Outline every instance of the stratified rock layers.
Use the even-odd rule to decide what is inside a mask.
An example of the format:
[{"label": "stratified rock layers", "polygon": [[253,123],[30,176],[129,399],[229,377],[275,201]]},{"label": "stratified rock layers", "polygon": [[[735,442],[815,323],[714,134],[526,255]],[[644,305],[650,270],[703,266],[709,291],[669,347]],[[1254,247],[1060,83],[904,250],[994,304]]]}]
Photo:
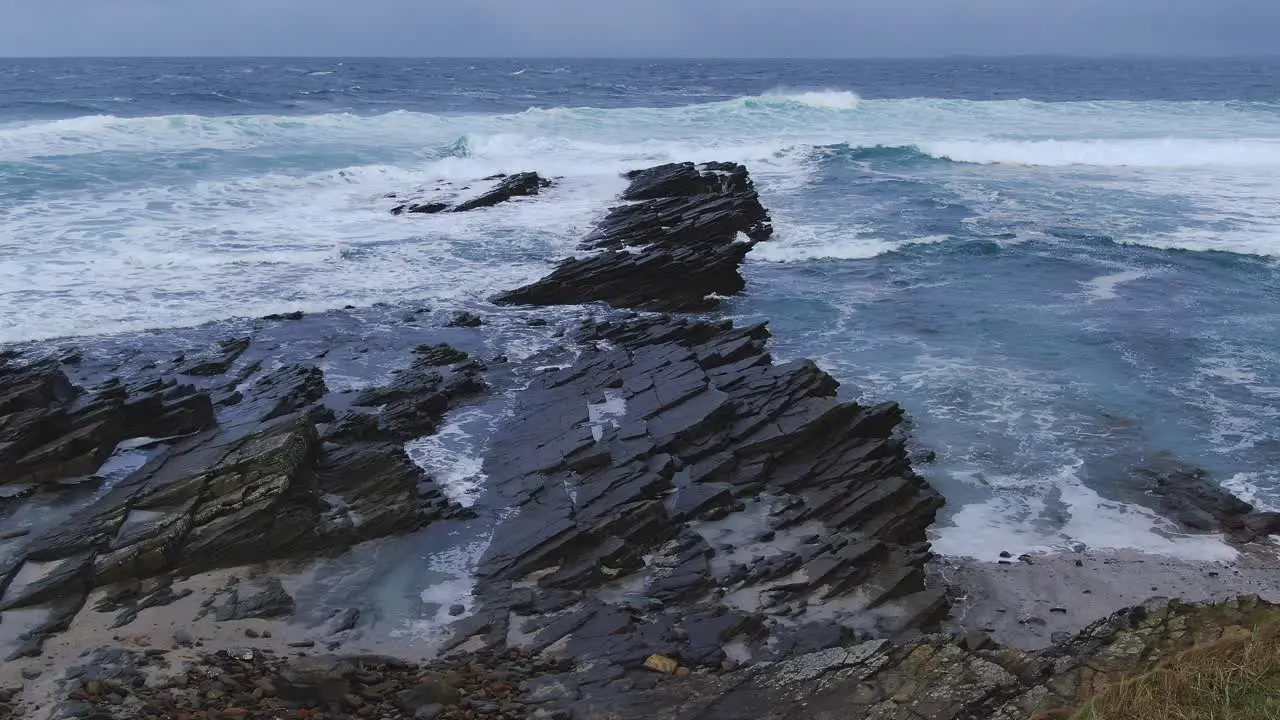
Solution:
[{"label": "stratified rock layers", "polygon": [[620,308],[674,311],[702,310],[714,306],[714,295],[732,295],[746,286],[738,267],[754,245],[772,233],[768,215],[745,168],[735,163],[683,164],[661,166],[627,174],[632,183],[622,198],[636,202],[614,208],[580,246],[591,254],[562,261],[550,275],[530,285],[501,294],[494,301],[510,304],[556,305],[601,302]]}]

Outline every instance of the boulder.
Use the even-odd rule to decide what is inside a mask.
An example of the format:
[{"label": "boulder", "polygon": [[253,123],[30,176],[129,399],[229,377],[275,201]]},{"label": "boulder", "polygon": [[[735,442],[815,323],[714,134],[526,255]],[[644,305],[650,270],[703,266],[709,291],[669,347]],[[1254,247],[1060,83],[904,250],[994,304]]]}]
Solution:
[{"label": "boulder", "polygon": [[288,594],[281,583],[277,578],[267,578],[253,587],[242,584],[231,588],[225,601],[217,609],[215,616],[218,622],[276,618],[291,615],[295,610],[294,598]]}]

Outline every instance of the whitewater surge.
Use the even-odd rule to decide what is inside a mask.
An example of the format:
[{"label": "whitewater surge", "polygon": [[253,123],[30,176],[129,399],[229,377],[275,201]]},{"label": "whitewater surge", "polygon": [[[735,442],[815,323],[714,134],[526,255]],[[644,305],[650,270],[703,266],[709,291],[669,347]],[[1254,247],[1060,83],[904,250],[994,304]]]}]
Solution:
[{"label": "whitewater surge", "polygon": [[[1055,195],[1071,190],[1072,177],[1018,176],[1019,169],[1109,173],[1090,179],[1093,187],[1159,188],[1169,198],[1193,197],[1231,211],[1234,225],[1206,227],[1192,216],[1183,226],[1139,228],[1111,239],[1163,248],[1280,254],[1273,229],[1280,216],[1280,117],[1271,106],[1230,103],[969,101],[928,99],[866,100],[847,90],[783,90],[726,101],[662,108],[536,107],[514,114],[436,114],[399,110],[378,114],[120,117],[94,116],[0,125],[0,163],[8,170],[0,191],[6,226],[0,275],[6,298],[23,310],[0,320],[0,341],[172,326],[287,309],[313,310],[406,297],[429,299],[477,298],[536,276],[545,257],[565,253],[620,188],[619,172],[668,161],[732,160],[748,164],[775,210],[778,238],[752,252],[753,262],[851,261],[949,240],[955,232],[886,233],[876,207],[865,213],[803,202],[811,186],[842,163],[893,176],[920,174],[945,184],[983,222],[1044,209],[1021,207],[1018,193],[1051,184]],[[388,216],[380,196],[446,181],[463,188],[493,173],[525,170],[558,177],[564,192],[480,214],[413,223]],[[1119,204],[1094,194],[1091,213],[1117,215],[1116,227],[1136,225]],[[1006,174],[984,177],[979,166],[1001,166]],[[416,269],[426,263],[444,268],[428,278]],[[1059,223],[1084,204],[1064,207]]]},{"label": "whitewater surge", "polygon": [[[1253,84],[1225,87],[1221,72],[1171,78],[1118,88],[1113,73],[1077,67],[1038,87],[1022,60],[1000,70],[1024,83],[1001,86],[987,68],[945,61],[925,65],[657,63],[424,62],[408,70],[395,61],[307,62],[140,61],[123,75],[114,64],[76,81],[60,71],[49,92],[34,98],[0,95],[0,343],[160,329],[276,313],[392,303],[387,312],[429,307],[435,319],[459,308],[497,316],[486,298],[545,275],[551,261],[569,255],[624,188],[624,171],[672,161],[735,161],[748,165],[777,232],[746,256],[747,293],[726,300],[726,312],[745,322],[769,319],[778,357],[811,357],[840,380],[843,396],[871,403],[898,399],[908,411],[918,470],[949,499],[933,536],[940,552],[989,559],[999,552],[1134,548],[1181,557],[1228,560],[1232,552],[1214,538],[1188,538],[1151,509],[1132,473],[1157,454],[1175,455],[1268,509],[1280,507],[1276,287],[1280,256],[1280,104]],[[451,497],[468,503],[485,481],[476,452],[495,416],[486,408],[451,416],[439,436],[409,445],[411,457],[432,468]],[[469,213],[393,217],[394,194],[451,198],[480,192],[493,174],[535,170],[556,183],[540,195]],[[427,605],[463,603],[479,542],[461,538],[435,570],[448,581]],[[326,369],[337,390],[372,381],[355,367]]]}]

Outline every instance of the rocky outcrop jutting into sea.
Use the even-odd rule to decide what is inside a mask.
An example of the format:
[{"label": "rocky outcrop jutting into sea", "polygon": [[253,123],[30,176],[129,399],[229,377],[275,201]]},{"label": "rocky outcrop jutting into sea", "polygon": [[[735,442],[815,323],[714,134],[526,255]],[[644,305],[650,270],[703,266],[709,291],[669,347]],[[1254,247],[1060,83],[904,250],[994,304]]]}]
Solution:
[{"label": "rocky outcrop jutting into sea", "polygon": [[835,398],[836,382],[808,360],[775,365],[767,351],[767,329],[658,316],[587,324],[579,338],[590,346],[572,366],[543,376],[521,394],[519,411],[496,437],[485,466],[492,488],[483,504],[504,515],[479,566],[482,610],[458,629],[459,642],[479,634],[488,645],[505,646],[513,621],[538,649],[555,645],[581,666],[601,669],[636,666],[652,653],[665,654],[694,667],[718,667],[727,659],[724,645],[736,642],[753,659],[773,659],[871,634],[878,637],[933,624],[947,609],[943,591],[925,588],[922,566],[929,556],[925,532],[943,501],[908,465],[902,439],[894,435],[903,413],[894,403],[868,407]]},{"label": "rocky outcrop jutting into sea", "polygon": [[[218,586],[177,623],[214,624],[248,646],[218,646],[158,685],[143,672],[202,641],[169,618],[170,649],[101,649],[54,684],[42,701],[66,717],[371,717],[516,720],[812,718],[1007,719],[1072,705],[1098,683],[1230,627],[1238,629],[1275,609],[1251,597],[1209,607],[1160,602],[1124,611],[1034,654],[995,645],[984,633],[937,635],[952,605],[949,588],[926,584],[927,532],[944,500],[908,462],[903,411],[896,403],[864,404],[840,399],[837,381],[809,360],[774,361],[768,326],[671,313],[706,309],[745,286],[739,267],[752,246],[770,236],[769,218],[744,167],[730,163],[683,163],[630,172],[627,192],[580,246],[588,254],[563,261],[544,279],[501,295],[501,304],[604,304],[556,327],[522,309],[447,308],[429,329],[420,324],[430,310],[375,309],[379,322],[347,322],[362,312],[273,316],[291,342],[263,353],[263,325],[242,334],[172,357],[116,340],[113,353],[62,353],[53,361],[0,353],[0,613],[29,612],[6,652],[23,664],[23,679],[40,677],[31,657],[67,651],[45,640],[91,611],[114,614],[108,632],[134,624],[158,606],[177,612],[202,574]],[[463,597],[428,600],[418,568],[388,569],[418,603],[392,619],[438,623],[445,654],[424,665],[377,655],[308,655],[310,648],[364,647],[368,626],[386,619],[367,587],[315,603],[317,588],[264,561],[331,553],[337,561],[371,565],[350,546],[369,550],[399,540],[409,555],[450,555]],[[1203,473],[1152,467],[1153,491],[1164,510],[1195,530],[1225,529],[1244,541],[1273,530],[1277,520],[1209,484]],[[463,495],[442,467],[439,486],[411,460],[404,443],[441,442],[417,461],[428,467],[464,433],[447,414],[471,402],[486,426]],[[462,203],[402,203],[398,213],[468,212],[539,192],[547,181],[523,172]],[[326,384],[355,367],[383,369],[382,379],[332,392]],[[498,338],[513,329],[540,349],[519,356]],[[281,634],[301,631],[303,639],[271,645],[266,623]],[[0,719],[19,690],[0,686]],[[243,579],[204,570],[248,569]],[[365,362],[376,343],[385,363]],[[337,353],[337,337],[357,340]]]},{"label": "rocky outcrop jutting into sea", "polygon": [[602,302],[620,308],[673,311],[703,310],[714,306],[713,295],[732,295],[746,286],[737,268],[755,244],[770,237],[773,229],[745,167],[734,163],[680,164],[655,167],[626,174],[631,183],[621,198],[635,202],[612,209],[580,246],[591,254],[562,261],[550,275],[530,285],[501,294],[494,301],[509,304],[557,305]]}]

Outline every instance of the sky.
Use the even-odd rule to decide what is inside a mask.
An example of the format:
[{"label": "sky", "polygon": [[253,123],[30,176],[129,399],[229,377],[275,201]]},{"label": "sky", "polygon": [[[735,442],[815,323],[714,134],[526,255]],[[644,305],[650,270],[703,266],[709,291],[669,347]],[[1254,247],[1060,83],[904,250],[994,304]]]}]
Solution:
[{"label": "sky", "polygon": [[0,0],[0,56],[272,55],[276,56],[839,57],[922,57],[952,55],[1072,54],[1243,55],[1280,53],[1280,0]]}]

